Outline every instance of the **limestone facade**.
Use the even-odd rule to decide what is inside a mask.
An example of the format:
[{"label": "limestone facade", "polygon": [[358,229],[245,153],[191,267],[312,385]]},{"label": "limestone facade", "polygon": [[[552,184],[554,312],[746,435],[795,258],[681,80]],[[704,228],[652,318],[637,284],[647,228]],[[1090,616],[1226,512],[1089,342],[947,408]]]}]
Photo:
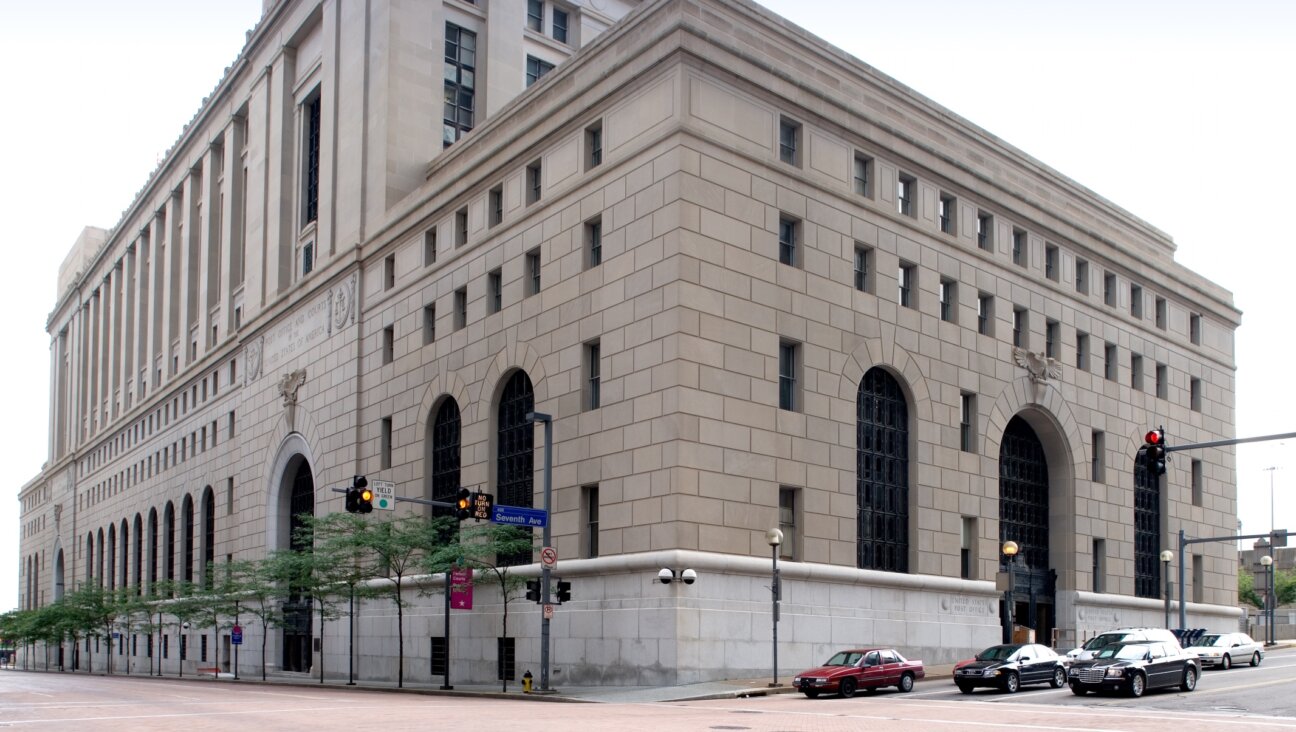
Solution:
[{"label": "limestone facade", "polygon": [[[199,577],[208,561],[256,557],[285,546],[294,477],[312,481],[315,512],[342,510],[336,488],[356,474],[395,482],[398,496],[432,497],[438,416],[451,398],[458,411],[460,484],[497,493],[517,475],[501,457],[505,394],[525,373],[534,409],[554,415],[553,539],[575,599],[558,610],[553,627],[555,683],[674,683],[768,673],[771,617],[769,528],[783,526],[780,659],[792,671],[843,645],[894,644],[910,656],[946,663],[999,640],[1003,444],[1017,417],[1036,438],[1047,499],[1035,520],[1054,580],[1049,639],[1062,646],[1112,626],[1160,624],[1160,567],[1140,565],[1139,521],[1161,549],[1179,532],[1225,535],[1237,525],[1233,450],[1176,453],[1150,507],[1136,508],[1132,460],[1147,428],[1162,425],[1177,444],[1234,436],[1233,332],[1241,320],[1229,292],[1175,263],[1170,237],[854,58],[744,0],[542,3],[539,31],[528,26],[533,3],[283,2],[269,6],[242,53],[113,231],[89,230],[68,258],[51,318],[51,429],[48,467],[23,488],[22,606],[45,605],[78,581],[146,584],[155,576]],[[860,386],[880,370],[901,395],[899,490],[898,537],[862,525]],[[1236,552],[1224,544],[1198,546],[1190,561],[1190,626],[1235,623]],[[466,682],[495,680],[501,605],[484,590],[473,613],[452,616],[454,676]],[[354,621],[358,669],[369,678],[395,678],[394,610],[370,600]],[[407,675],[428,677],[428,640],[442,633],[441,601],[430,596],[406,612]],[[532,604],[510,604],[515,670],[539,669],[539,612]],[[438,123],[438,107],[468,70],[475,74],[471,132]],[[325,623],[311,669],[345,673],[348,624]],[[540,506],[542,429],[534,427],[529,504]],[[696,569],[695,585],[656,584],[659,567]],[[530,59],[556,66],[527,89]],[[557,39],[555,10],[566,13],[566,44]],[[475,57],[464,57],[464,34],[475,34]]]}]

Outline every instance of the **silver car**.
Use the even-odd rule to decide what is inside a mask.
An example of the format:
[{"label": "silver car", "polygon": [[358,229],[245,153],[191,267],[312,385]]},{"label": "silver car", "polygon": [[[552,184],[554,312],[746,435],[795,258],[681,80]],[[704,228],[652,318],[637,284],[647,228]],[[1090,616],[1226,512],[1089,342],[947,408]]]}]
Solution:
[{"label": "silver car", "polygon": [[1244,633],[1237,633],[1205,634],[1186,650],[1196,655],[1204,668],[1217,666],[1223,669],[1228,669],[1239,663],[1248,663],[1252,666],[1258,666],[1262,662],[1264,653],[1263,646]]},{"label": "silver car", "polygon": [[1102,648],[1115,643],[1143,641],[1153,641],[1171,643],[1179,645],[1178,639],[1171,631],[1161,628],[1145,628],[1122,628],[1105,632],[1090,639],[1080,647],[1067,652],[1066,657],[1069,662],[1092,660]]}]

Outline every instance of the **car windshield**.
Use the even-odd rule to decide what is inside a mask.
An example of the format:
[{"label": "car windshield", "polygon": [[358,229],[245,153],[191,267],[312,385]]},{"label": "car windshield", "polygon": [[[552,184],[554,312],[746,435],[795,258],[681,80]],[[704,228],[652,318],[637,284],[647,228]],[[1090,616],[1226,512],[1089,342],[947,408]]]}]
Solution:
[{"label": "car windshield", "polygon": [[823,666],[853,666],[858,664],[863,654],[859,652],[839,652],[829,659]]},{"label": "car windshield", "polygon": [[1210,635],[1205,635],[1197,639],[1192,645],[1195,646],[1213,646],[1222,645],[1222,641],[1226,638],[1224,636],[1217,634],[1212,634]]},{"label": "car windshield", "polygon": [[1086,642],[1083,647],[1084,650],[1098,650],[1104,648],[1109,645],[1122,641],[1127,635],[1123,633],[1107,633],[1095,637]]},{"label": "car windshield", "polygon": [[1134,644],[1126,645],[1111,645],[1102,649],[1096,656],[1100,659],[1135,660],[1143,659],[1145,655],[1150,651],[1146,645]]},{"label": "car windshield", "polygon": [[976,655],[976,659],[982,661],[986,661],[1007,660],[1017,652],[1021,647],[1017,645],[1001,645],[989,648]]}]

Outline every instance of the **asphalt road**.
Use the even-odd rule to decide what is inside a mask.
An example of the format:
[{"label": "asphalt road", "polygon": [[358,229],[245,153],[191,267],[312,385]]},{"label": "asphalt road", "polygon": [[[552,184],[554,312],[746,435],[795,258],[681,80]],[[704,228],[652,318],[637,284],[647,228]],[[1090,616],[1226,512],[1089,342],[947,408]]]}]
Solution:
[{"label": "asphalt road", "polygon": [[1037,687],[1011,695],[988,690],[961,695],[948,678],[921,682],[911,694],[886,691],[850,699],[832,698],[808,699],[796,693],[741,699],[662,703],[552,703],[535,700],[397,693],[332,686],[312,687],[11,671],[0,672],[0,727],[83,732],[168,730],[238,732],[324,730],[523,730],[575,732],[645,732],[733,730],[772,732],[859,730],[1059,730],[1082,732],[1245,730],[1296,731],[1296,650],[1273,653],[1261,667],[1207,672],[1195,692],[1157,691],[1137,700],[1115,696],[1076,697],[1068,691]]}]

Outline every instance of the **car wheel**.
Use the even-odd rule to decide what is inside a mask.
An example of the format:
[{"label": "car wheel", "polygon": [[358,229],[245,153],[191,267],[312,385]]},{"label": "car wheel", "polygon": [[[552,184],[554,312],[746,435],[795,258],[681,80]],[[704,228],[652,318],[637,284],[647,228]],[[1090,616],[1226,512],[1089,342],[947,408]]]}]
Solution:
[{"label": "car wheel", "polygon": [[1142,674],[1135,673],[1131,678],[1128,685],[1128,691],[1129,695],[1136,698],[1142,696],[1146,689],[1146,680]]},{"label": "car wheel", "polygon": [[912,691],[914,684],[914,679],[912,675],[907,673],[902,675],[898,684],[897,687],[902,693],[907,693]]},{"label": "car wheel", "polygon": [[1066,672],[1061,668],[1056,668],[1051,679],[1050,684],[1055,689],[1063,687],[1066,683]]},{"label": "car wheel", "polygon": [[1226,653],[1221,660],[1221,668],[1224,670],[1229,670],[1232,666],[1231,657]]},{"label": "car wheel", "polygon": [[1261,655],[1259,651],[1255,651],[1251,659],[1250,664],[1253,667],[1259,666],[1262,660]]},{"label": "car wheel", "polygon": [[1077,684],[1072,684],[1070,688],[1074,695],[1079,696],[1085,696],[1089,691],[1083,687]]},{"label": "car wheel", "polygon": [[1191,666],[1185,667],[1183,678],[1180,686],[1182,691],[1186,692],[1190,692],[1195,689],[1197,682],[1197,671]]},{"label": "car wheel", "polygon": [[807,698],[812,699],[816,699],[819,695],[819,691],[815,690],[807,690],[803,692]]},{"label": "car wheel", "polygon": [[1020,682],[1018,674],[1014,672],[1009,672],[1005,678],[1003,684],[1003,690],[1008,693],[1016,693],[1020,687]]},{"label": "car wheel", "polygon": [[851,678],[842,679],[840,686],[840,695],[845,698],[850,698],[855,695],[857,684],[855,680]]},{"label": "car wheel", "polygon": [[956,685],[963,694],[970,694],[974,692],[974,687],[967,684],[960,683]]}]

